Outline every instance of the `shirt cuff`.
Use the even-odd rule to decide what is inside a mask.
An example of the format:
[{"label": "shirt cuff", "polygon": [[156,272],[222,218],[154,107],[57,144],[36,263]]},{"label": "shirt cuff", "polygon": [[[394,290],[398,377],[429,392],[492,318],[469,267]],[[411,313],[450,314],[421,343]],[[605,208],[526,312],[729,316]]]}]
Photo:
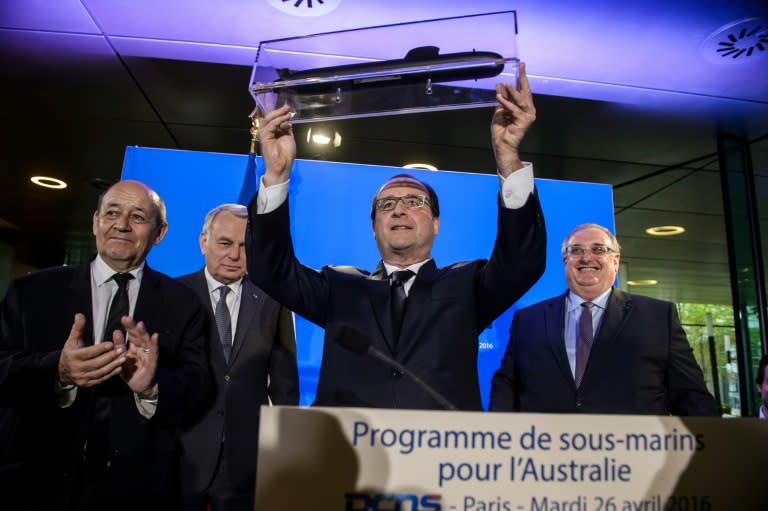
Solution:
[{"label": "shirt cuff", "polygon": [[269,213],[277,209],[286,199],[288,195],[288,185],[291,180],[268,187],[264,185],[263,176],[261,178],[256,200],[256,210],[257,214],[264,214]]},{"label": "shirt cuff", "polygon": [[138,411],[141,415],[147,419],[151,419],[154,415],[156,411],[158,404],[158,399],[143,399],[138,396],[138,394],[134,393],[134,398]]},{"label": "shirt cuff", "polygon": [[57,405],[61,408],[69,408],[74,402],[77,395],[77,387],[73,384],[64,386],[57,380],[55,380],[54,387],[54,391],[57,396]]},{"label": "shirt cuff", "polygon": [[499,174],[501,194],[504,207],[508,209],[519,209],[525,204],[534,190],[533,165],[529,162],[523,162],[523,167],[507,176],[506,178]]}]

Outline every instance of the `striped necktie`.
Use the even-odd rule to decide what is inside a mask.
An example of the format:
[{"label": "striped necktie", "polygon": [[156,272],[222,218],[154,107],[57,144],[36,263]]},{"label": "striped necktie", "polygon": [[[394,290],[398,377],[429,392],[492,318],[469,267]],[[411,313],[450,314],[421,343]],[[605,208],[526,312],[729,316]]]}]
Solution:
[{"label": "striped necktie", "polygon": [[232,338],[231,315],[226,303],[226,296],[232,290],[227,286],[223,285],[218,288],[219,294],[219,299],[216,306],[215,313],[215,319],[225,359],[228,364],[232,348]]}]

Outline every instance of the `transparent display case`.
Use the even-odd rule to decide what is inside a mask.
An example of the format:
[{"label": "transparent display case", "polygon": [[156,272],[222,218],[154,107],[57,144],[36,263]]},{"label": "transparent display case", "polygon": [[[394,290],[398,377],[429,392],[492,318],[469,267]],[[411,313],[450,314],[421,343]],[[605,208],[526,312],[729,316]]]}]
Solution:
[{"label": "transparent display case", "polygon": [[262,114],[288,102],[295,113],[294,123],[346,118],[413,113],[428,110],[444,110],[486,106],[495,104],[495,84],[499,82],[516,82],[518,77],[517,24],[515,10],[373,27],[261,42],[250,82],[250,92]]}]

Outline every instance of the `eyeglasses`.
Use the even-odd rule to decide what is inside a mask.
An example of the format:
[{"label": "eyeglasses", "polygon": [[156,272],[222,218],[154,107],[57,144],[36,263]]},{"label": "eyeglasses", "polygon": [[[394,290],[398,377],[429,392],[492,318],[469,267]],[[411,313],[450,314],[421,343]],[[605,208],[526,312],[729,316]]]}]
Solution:
[{"label": "eyeglasses", "polygon": [[587,248],[581,245],[570,245],[564,250],[569,257],[582,257],[588,250],[594,257],[601,257],[611,253],[617,253],[617,250],[604,245],[595,244]]},{"label": "eyeglasses", "polygon": [[407,195],[396,197],[394,196],[386,197],[376,200],[375,204],[376,210],[385,212],[392,211],[396,208],[398,202],[401,201],[407,209],[416,209],[421,208],[426,204],[431,204],[428,198],[424,195]]}]

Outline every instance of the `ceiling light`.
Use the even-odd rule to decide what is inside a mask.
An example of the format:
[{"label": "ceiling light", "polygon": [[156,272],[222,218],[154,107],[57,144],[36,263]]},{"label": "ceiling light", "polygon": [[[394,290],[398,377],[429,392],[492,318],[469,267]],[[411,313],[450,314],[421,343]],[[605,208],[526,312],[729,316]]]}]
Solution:
[{"label": "ceiling light", "polygon": [[311,140],[314,143],[320,145],[328,145],[331,141],[330,137],[326,134],[321,133],[317,133],[312,135]]},{"label": "ceiling light", "polygon": [[34,176],[30,178],[30,181],[39,186],[47,188],[56,189],[64,189],[67,187],[67,183],[59,179],[51,177],[43,176]]},{"label": "ceiling light", "polygon": [[342,138],[338,132],[329,130],[324,128],[309,128],[307,131],[307,142],[319,145],[331,145],[338,148],[341,144]]},{"label": "ceiling light", "polygon": [[631,286],[650,286],[657,285],[658,281],[654,279],[640,279],[638,280],[629,280],[628,279],[627,284]]},{"label": "ceiling light", "polygon": [[651,227],[646,229],[646,233],[650,235],[657,236],[672,236],[681,234],[685,232],[685,228],[681,226],[674,226],[670,225],[668,226],[661,226]]},{"label": "ceiling light", "polygon": [[402,168],[413,169],[418,169],[436,171],[437,169],[435,166],[427,163],[410,163],[402,166],[404,167]]}]

